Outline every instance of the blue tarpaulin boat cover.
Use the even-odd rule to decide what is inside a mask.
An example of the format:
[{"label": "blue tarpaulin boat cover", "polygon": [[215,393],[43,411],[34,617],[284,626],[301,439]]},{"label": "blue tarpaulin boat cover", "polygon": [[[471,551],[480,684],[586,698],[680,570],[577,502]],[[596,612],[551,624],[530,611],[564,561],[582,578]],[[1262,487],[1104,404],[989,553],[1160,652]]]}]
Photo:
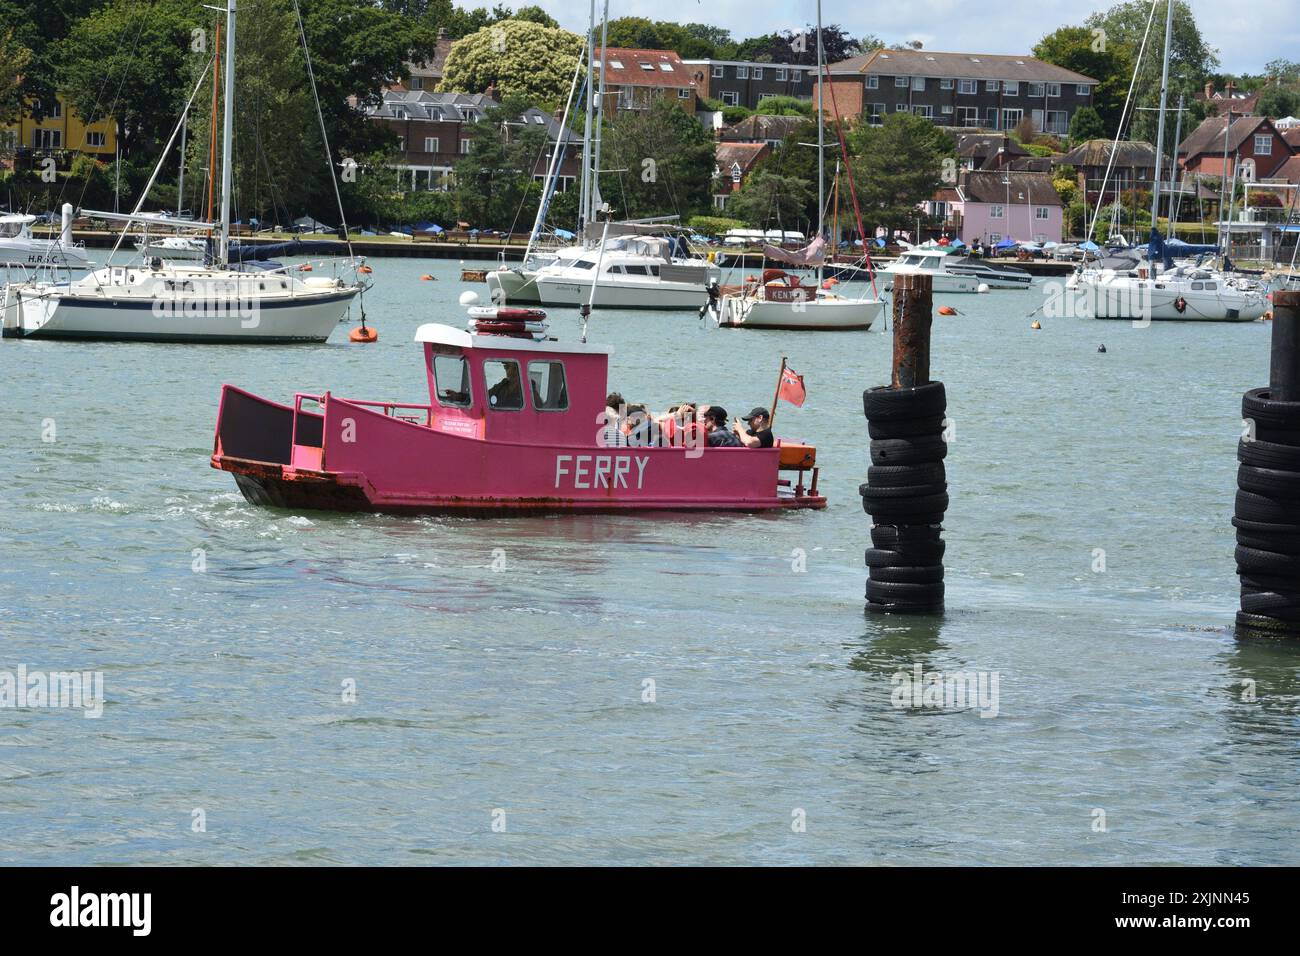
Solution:
[{"label": "blue tarpaulin boat cover", "polygon": [[335,256],[347,254],[347,246],[340,242],[292,240],[278,243],[232,245],[229,251],[229,258],[232,262],[253,261],[275,259],[287,256]]}]

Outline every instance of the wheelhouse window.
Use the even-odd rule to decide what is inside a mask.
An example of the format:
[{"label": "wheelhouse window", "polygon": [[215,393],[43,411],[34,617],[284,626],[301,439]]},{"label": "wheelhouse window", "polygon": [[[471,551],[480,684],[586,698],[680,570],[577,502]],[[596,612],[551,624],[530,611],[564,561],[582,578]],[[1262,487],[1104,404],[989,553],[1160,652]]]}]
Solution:
[{"label": "wheelhouse window", "polygon": [[563,411],[568,409],[567,388],[563,363],[558,361],[538,361],[528,363],[528,374],[533,407],[539,411]]},{"label": "wheelhouse window", "polygon": [[495,410],[521,410],[524,406],[522,383],[518,361],[510,360],[486,360],[483,364],[485,385],[489,407]]},{"label": "wheelhouse window", "polygon": [[441,405],[452,407],[468,407],[471,403],[471,393],[468,364],[463,355],[457,354],[436,354],[433,363],[436,399]]}]

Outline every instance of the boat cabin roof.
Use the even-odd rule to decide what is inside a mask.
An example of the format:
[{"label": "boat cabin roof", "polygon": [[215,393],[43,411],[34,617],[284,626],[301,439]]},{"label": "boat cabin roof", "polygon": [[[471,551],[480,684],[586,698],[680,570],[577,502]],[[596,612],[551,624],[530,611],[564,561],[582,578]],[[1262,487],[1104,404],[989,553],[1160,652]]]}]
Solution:
[{"label": "boat cabin roof", "polygon": [[570,342],[539,341],[488,334],[476,334],[440,323],[427,323],[418,327],[415,334],[415,342],[447,346],[465,349],[490,349],[496,351],[516,351],[579,354],[597,354],[610,355],[614,352],[613,346]]},{"label": "boat cabin roof", "polygon": [[0,215],[0,223],[17,223],[26,224],[35,222],[37,218],[35,215],[14,213]]}]

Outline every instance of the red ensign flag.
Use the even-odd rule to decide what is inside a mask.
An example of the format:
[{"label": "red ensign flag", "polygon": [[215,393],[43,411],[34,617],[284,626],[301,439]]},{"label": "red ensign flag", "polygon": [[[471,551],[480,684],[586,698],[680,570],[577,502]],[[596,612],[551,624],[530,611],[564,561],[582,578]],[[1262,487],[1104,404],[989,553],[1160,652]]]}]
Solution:
[{"label": "red ensign flag", "polygon": [[802,406],[805,400],[806,394],[803,377],[787,366],[782,370],[780,385],[778,391],[778,397],[798,407]]}]

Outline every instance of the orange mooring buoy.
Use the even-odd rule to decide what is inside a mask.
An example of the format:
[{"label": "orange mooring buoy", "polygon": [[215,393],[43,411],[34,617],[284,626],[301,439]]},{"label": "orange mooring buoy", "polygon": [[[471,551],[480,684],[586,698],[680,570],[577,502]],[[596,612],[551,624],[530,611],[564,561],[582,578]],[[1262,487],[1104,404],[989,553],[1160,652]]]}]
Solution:
[{"label": "orange mooring buoy", "polygon": [[360,266],[358,271],[364,274],[369,274],[373,272],[373,268],[367,265]]},{"label": "orange mooring buoy", "polygon": [[422,281],[434,281],[434,277],[429,274],[425,274],[420,277]]},{"label": "orange mooring buoy", "polygon": [[308,272],[313,271],[313,266],[309,263],[304,263],[299,266],[299,271]]},{"label": "orange mooring buoy", "polygon": [[362,325],[349,333],[350,342],[366,344],[377,341],[377,330]]},{"label": "orange mooring buoy", "polygon": [[1031,323],[1031,329],[1037,330],[1041,330],[1041,325],[1039,321],[1036,320]]},{"label": "orange mooring buoy", "polygon": [[950,316],[958,314],[957,310],[950,306],[940,306],[937,311],[941,315]]}]

